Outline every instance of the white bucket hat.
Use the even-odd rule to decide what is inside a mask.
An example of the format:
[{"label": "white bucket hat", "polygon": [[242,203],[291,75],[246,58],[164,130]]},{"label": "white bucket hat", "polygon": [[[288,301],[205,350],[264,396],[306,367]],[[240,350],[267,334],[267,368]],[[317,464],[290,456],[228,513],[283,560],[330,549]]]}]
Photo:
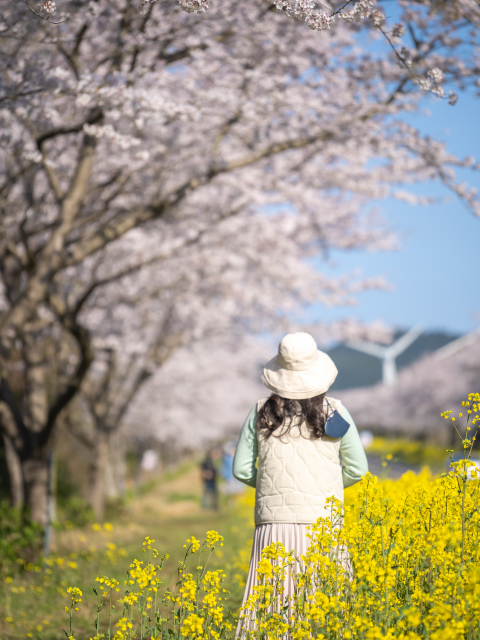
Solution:
[{"label": "white bucket hat", "polygon": [[285,335],[279,345],[278,354],[265,365],[262,376],[262,381],[266,387],[279,396],[290,399],[306,399],[325,393],[334,381],[338,373],[337,369],[331,358],[325,353],[319,350],[315,341],[311,335],[302,332]]}]

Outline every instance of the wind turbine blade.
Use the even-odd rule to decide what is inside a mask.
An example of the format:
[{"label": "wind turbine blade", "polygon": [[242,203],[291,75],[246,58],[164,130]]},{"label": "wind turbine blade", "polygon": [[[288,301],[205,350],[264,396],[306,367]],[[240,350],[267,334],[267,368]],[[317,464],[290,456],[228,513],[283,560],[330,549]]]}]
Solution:
[{"label": "wind turbine blade", "polygon": [[392,356],[392,357],[396,357],[405,351],[424,331],[423,325],[418,324],[411,329],[401,337],[393,344],[388,347],[388,354]]},{"label": "wind turbine blade", "polygon": [[480,327],[473,331],[451,342],[440,348],[434,352],[434,357],[439,360],[446,358],[458,352],[480,339]]},{"label": "wind turbine blade", "polygon": [[373,343],[365,342],[357,340],[346,341],[345,346],[358,351],[363,352],[378,358],[383,359],[386,351],[386,347]]}]

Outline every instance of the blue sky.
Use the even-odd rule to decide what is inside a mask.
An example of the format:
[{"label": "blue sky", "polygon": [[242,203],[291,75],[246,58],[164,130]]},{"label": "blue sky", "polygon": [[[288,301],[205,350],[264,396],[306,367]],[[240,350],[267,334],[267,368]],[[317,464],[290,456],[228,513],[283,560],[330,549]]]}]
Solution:
[{"label": "blue sky", "polygon": [[[441,329],[453,332],[463,333],[473,330],[480,322],[479,276],[480,272],[480,218],[475,218],[458,199],[439,183],[421,185],[421,191],[447,201],[427,206],[416,206],[389,200],[381,204],[384,216],[400,235],[402,247],[401,251],[385,253],[335,252],[331,256],[336,266],[326,270],[333,275],[360,267],[365,276],[384,275],[395,288],[389,292],[363,292],[358,297],[358,306],[329,309],[314,307],[309,311],[315,320],[326,322],[349,316],[365,322],[381,319],[391,326],[408,327],[420,322],[428,329]],[[409,121],[423,132],[446,142],[449,149],[460,157],[473,156],[480,161],[480,100],[462,93],[456,106],[452,107],[446,101],[433,98],[425,102],[432,115],[415,114],[409,117]],[[480,189],[480,175],[465,171],[465,180]],[[325,264],[320,267],[325,272]]]}]

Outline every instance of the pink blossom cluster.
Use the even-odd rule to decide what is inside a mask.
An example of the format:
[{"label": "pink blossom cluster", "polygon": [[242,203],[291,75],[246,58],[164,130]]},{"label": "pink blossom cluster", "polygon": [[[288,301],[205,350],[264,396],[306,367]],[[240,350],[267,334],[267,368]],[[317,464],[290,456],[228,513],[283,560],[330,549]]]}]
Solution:
[{"label": "pink blossom cluster", "polygon": [[359,0],[358,2],[354,3],[353,7],[354,8],[339,12],[340,17],[346,22],[359,22],[368,18],[372,16],[374,4],[374,0]]},{"label": "pink blossom cluster", "polygon": [[373,25],[373,26],[378,27],[382,26],[385,22],[386,18],[384,14],[380,11],[379,10],[375,10],[370,13],[370,18]]},{"label": "pink blossom cluster", "polygon": [[332,15],[327,12],[318,12],[317,14],[313,14],[307,17],[306,23],[309,27],[314,30],[321,31],[326,29],[330,29],[334,21],[335,16]]},{"label": "pink blossom cluster", "polygon": [[346,22],[360,21],[366,18],[371,17],[377,27],[380,25],[380,18],[381,12],[377,11],[373,11],[374,0],[360,0],[353,5],[352,9],[346,10],[332,11],[322,11],[315,13],[316,3],[314,0],[296,0],[293,4],[287,0],[271,0],[278,11],[283,13],[298,22],[305,22],[312,30],[321,30],[330,29],[334,22],[337,15]]},{"label": "pink blossom cluster", "polygon": [[46,13],[51,14],[55,11],[56,7],[56,5],[55,1],[51,0],[46,0],[41,6],[41,7]]},{"label": "pink blossom cluster", "polygon": [[209,0],[178,0],[179,4],[183,10],[189,13],[201,14],[205,12],[209,7]]},{"label": "pink blossom cluster", "polygon": [[402,23],[397,23],[393,26],[391,34],[393,38],[402,38],[406,31],[406,26]]}]

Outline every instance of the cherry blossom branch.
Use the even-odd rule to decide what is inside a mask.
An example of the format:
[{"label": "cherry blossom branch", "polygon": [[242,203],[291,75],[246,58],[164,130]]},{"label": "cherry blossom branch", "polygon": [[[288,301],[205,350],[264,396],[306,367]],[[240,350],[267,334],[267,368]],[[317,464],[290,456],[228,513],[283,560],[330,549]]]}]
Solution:
[{"label": "cherry blossom branch", "polygon": [[90,331],[86,328],[78,323],[77,317],[68,310],[58,306],[58,301],[55,299],[50,299],[50,303],[61,320],[62,325],[76,340],[79,350],[79,360],[74,372],[65,386],[61,388],[53,404],[49,410],[46,424],[38,435],[39,442],[42,446],[47,443],[55,426],[57,418],[61,412],[78,392],[86,376],[94,358],[94,354],[91,341]]},{"label": "cherry blossom branch", "polygon": [[41,150],[43,143],[59,136],[69,135],[73,133],[78,133],[83,131],[85,124],[92,125],[100,122],[103,116],[103,112],[100,108],[93,109],[93,110],[84,121],[69,127],[59,127],[53,128],[46,132],[40,135],[36,139],[36,144],[39,150]]},{"label": "cherry blossom branch", "polygon": [[331,15],[336,15],[341,13],[345,7],[346,7],[351,4],[354,0],[347,0],[340,8],[333,12],[332,13]]},{"label": "cherry blossom branch", "polygon": [[39,303],[44,299],[53,275],[57,272],[63,257],[62,248],[85,198],[87,185],[92,169],[96,141],[94,137],[84,134],[74,173],[67,191],[62,199],[59,223],[52,235],[43,248],[34,270],[25,289],[15,305],[5,313],[0,323],[0,329],[5,337],[3,346],[7,351],[12,347],[13,339],[20,327],[24,326],[33,313]]},{"label": "cherry blossom branch", "polygon": [[[59,21],[55,22],[50,19],[51,15],[44,16],[39,13],[29,4],[28,0],[23,0],[24,2],[33,13],[42,20],[54,25],[58,25],[67,22],[70,18],[68,17],[64,20]],[[45,10],[49,15],[55,11],[55,2],[52,0],[46,0],[43,5],[40,5],[43,10]]]},{"label": "cherry blossom branch", "polygon": [[11,100],[13,101],[18,99],[19,98],[25,97],[41,93],[45,89],[41,88],[37,88],[39,89],[34,89],[26,91],[20,92],[16,94],[7,95],[0,97],[0,103],[5,102],[3,101]]},{"label": "cherry blossom branch", "polygon": [[[431,83],[423,77],[413,72],[410,65],[408,65],[404,57],[399,54],[397,50],[386,31],[382,27],[380,23],[375,27],[380,30],[383,35],[392,49],[396,57],[409,74],[412,79],[424,89],[428,91],[437,97],[444,98],[443,90],[439,89],[438,83],[443,80],[443,72],[437,68],[430,71],[429,75],[431,74],[433,82],[433,87],[430,87]],[[456,94],[451,91],[448,98],[449,102],[452,106],[456,104],[458,98]],[[394,27],[401,38],[402,32],[405,28],[402,24],[397,24]],[[415,42],[415,38],[412,31],[412,37],[418,49],[418,43]],[[434,45],[431,42],[431,47]]]},{"label": "cherry blossom branch", "polygon": [[81,44],[86,33],[89,27],[89,23],[85,22],[81,27],[75,36],[74,45],[71,53],[67,52],[67,51],[61,43],[58,43],[57,47],[67,61],[75,75],[78,80],[80,76],[78,68],[78,58]]}]

